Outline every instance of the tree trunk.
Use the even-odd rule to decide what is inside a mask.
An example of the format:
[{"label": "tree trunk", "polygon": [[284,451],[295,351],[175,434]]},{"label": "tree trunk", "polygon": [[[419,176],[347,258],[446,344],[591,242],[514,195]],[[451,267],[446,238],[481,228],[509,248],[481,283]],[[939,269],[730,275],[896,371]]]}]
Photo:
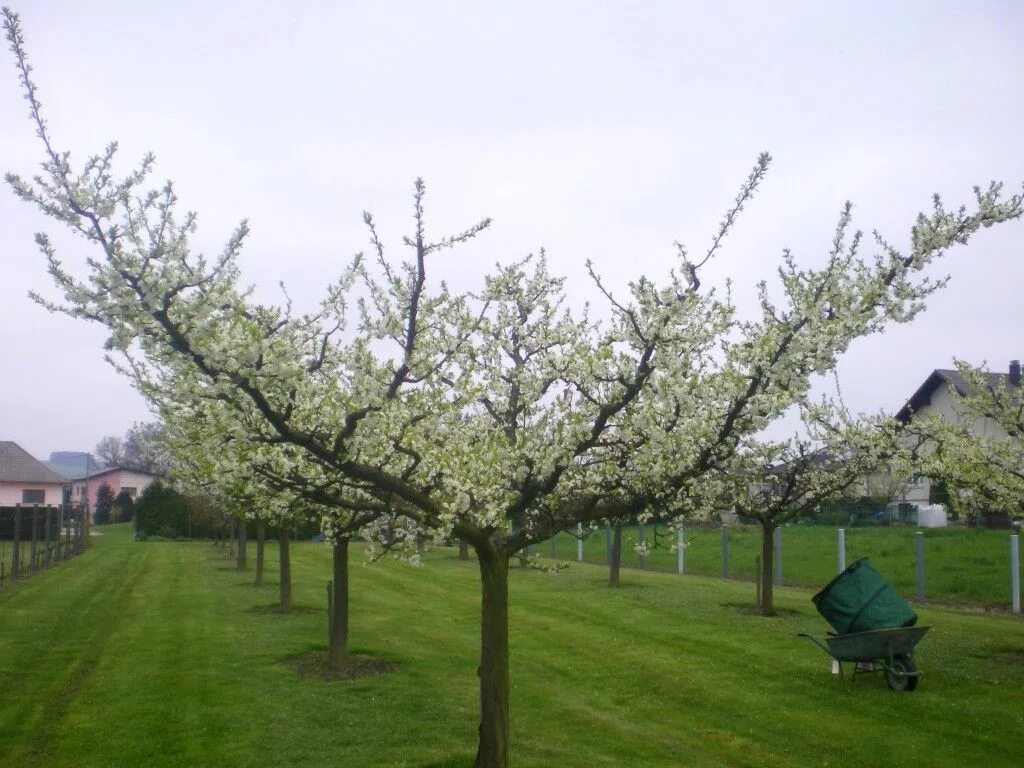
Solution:
[{"label": "tree trunk", "polygon": [[236,568],[237,571],[245,571],[247,567],[247,526],[246,522],[243,518],[238,524]]},{"label": "tree trunk", "polygon": [[489,544],[476,546],[481,578],[482,597],[481,606],[481,654],[478,672],[480,680],[480,717],[478,750],[474,764],[475,768],[507,768],[509,752],[509,656],[508,633],[508,555],[504,552],[498,552]]},{"label": "tree trunk", "polygon": [[617,525],[614,528],[613,538],[609,562],[609,587],[620,587],[620,572],[622,548],[622,527]]},{"label": "tree trunk", "polygon": [[284,614],[291,610],[292,589],[291,584],[289,539],[287,525],[282,525],[279,530],[278,539],[279,544],[280,584],[280,609]]},{"label": "tree trunk", "polygon": [[469,545],[465,542],[460,540],[458,545],[459,547],[459,560],[464,561],[469,561]]},{"label": "tree trunk", "polygon": [[760,574],[761,584],[759,612],[763,616],[775,616],[773,597],[773,573],[774,533],[775,527],[773,522],[762,522],[761,563],[761,570]]},{"label": "tree trunk", "polygon": [[332,610],[330,618],[329,647],[327,661],[328,671],[340,672],[348,658],[348,611],[349,595],[348,572],[348,558],[349,538],[341,538],[333,544],[333,591]]},{"label": "tree trunk", "polygon": [[261,586],[263,581],[264,557],[265,535],[265,525],[263,520],[257,520],[256,527],[256,561],[255,586]]}]

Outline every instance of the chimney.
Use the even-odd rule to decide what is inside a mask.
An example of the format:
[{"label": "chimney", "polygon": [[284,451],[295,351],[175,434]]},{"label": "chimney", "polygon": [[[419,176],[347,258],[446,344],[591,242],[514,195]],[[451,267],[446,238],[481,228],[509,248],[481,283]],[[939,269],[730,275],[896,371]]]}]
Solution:
[{"label": "chimney", "polygon": [[1021,382],[1021,365],[1019,360],[1011,360],[1009,366],[1009,382],[1010,386],[1019,386]]}]

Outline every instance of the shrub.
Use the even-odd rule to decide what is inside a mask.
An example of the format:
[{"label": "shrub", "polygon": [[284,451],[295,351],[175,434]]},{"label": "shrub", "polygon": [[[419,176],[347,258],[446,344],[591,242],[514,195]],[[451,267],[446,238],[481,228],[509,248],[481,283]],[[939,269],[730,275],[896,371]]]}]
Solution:
[{"label": "shrub", "polygon": [[188,519],[188,511],[185,499],[180,493],[158,481],[145,488],[135,505],[136,528],[146,537],[155,535],[166,536],[170,538],[187,527]]},{"label": "shrub", "polygon": [[143,539],[161,538],[166,539],[204,538],[213,536],[223,524],[223,515],[205,498],[186,496],[157,480],[146,488],[135,503],[134,510],[138,538]]},{"label": "shrub", "polygon": [[111,512],[115,502],[114,494],[111,486],[104,481],[97,490],[96,503],[93,516],[94,522],[99,525],[106,524],[111,521]]},{"label": "shrub", "polygon": [[131,521],[134,516],[134,509],[135,505],[134,500],[129,492],[124,490],[119,493],[114,501],[111,515],[113,522],[124,522]]}]

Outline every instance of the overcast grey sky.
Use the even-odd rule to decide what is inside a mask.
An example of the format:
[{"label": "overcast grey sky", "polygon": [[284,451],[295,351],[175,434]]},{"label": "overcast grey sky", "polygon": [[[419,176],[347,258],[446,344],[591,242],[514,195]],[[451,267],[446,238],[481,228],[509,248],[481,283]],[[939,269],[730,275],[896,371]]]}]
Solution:
[{"label": "overcast grey sky", "polygon": [[[308,306],[366,240],[359,213],[371,209],[392,244],[408,230],[411,181],[420,174],[428,181],[431,226],[448,231],[491,215],[494,229],[468,247],[448,254],[436,275],[468,288],[491,265],[546,247],[554,269],[569,275],[576,299],[592,298],[582,264],[589,257],[614,286],[642,273],[661,276],[670,265],[676,238],[694,249],[707,245],[724,209],[762,149],[774,154],[774,168],[708,275],[714,283],[731,274],[740,303],[750,300],[756,280],[771,276],[784,246],[806,264],[820,263],[843,200],[854,200],[857,226],[904,244],[912,219],[938,191],[951,203],[968,200],[972,185],[999,178],[1015,188],[1024,178],[1021,126],[1024,122],[1024,4],[1016,2],[600,3],[287,2],[13,2],[21,13],[38,84],[56,142],[81,158],[116,137],[125,163],[152,149],[159,160],[154,180],[175,179],[184,205],[200,212],[200,245],[215,252],[240,218],[249,217],[254,232],[242,260],[246,277],[268,299],[283,279],[298,304]],[[46,312],[25,297],[30,288],[55,296],[31,237],[36,230],[60,231],[4,191],[0,196],[0,434],[43,458],[55,449],[84,449],[148,416],[142,399],[102,361],[103,329]],[[934,367],[950,367],[954,356],[1000,368],[1022,356],[1021,287],[1024,282],[1024,222],[984,232],[941,265],[953,281],[915,322],[856,344],[839,368],[847,400],[855,409],[898,409]],[[0,68],[0,167],[31,175],[40,157],[9,53]],[[79,243],[63,238],[62,255],[72,265],[86,255]]]}]

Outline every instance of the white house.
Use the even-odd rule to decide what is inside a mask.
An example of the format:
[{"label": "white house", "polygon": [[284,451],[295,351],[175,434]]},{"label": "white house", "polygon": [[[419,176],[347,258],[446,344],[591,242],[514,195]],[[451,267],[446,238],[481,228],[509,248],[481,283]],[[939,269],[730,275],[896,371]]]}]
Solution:
[{"label": "white house", "polygon": [[[951,423],[960,424],[969,421],[971,433],[978,437],[996,441],[1008,440],[1008,435],[998,423],[986,417],[969,413],[961,400],[969,394],[970,386],[958,370],[936,369],[927,378],[896,415],[897,419],[905,423],[915,418],[939,418]],[[929,503],[931,484],[927,477],[914,476],[893,501],[904,501],[920,507]],[[986,373],[988,386],[1021,387],[1021,366],[1019,360],[1012,360],[1006,373]]]},{"label": "white house", "polygon": [[0,441],[0,507],[10,507],[18,504],[29,506],[36,504],[58,506],[62,503],[66,480],[29,454],[13,441]]},{"label": "white house", "polygon": [[93,472],[87,476],[76,478],[71,481],[71,499],[74,504],[87,502],[90,513],[95,509],[97,494],[101,485],[105,484],[110,487],[115,497],[122,492],[127,492],[133,499],[137,499],[140,494],[161,476],[148,472],[126,467],[107,467]]}]

